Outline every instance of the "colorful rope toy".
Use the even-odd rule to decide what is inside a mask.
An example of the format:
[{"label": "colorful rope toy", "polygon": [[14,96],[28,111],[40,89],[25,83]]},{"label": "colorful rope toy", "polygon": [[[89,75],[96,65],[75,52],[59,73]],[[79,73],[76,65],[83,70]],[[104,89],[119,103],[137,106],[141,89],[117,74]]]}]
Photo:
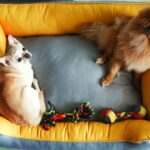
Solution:
[{"label": "colorful rope toy", "polygon": [[81,121],[89,121],[93,116],[95,114],[93,109],[91,107],[89,102],[85,103],[84,103],[79,106],[80,107],[76,109],[71,113],[59,113],[54,110],[52,110],[48,112],[45,113],[42,120],[41,125],[42,125],[44,129],[48,130],[50,126],[55,126],[56,122],[64,121],[75,122],[75,123]]},{"label": "colorful rope toy", "polygon": [[141,105],[137,106],[138,105],[134,105],[134,107],[133,105],[130,112],[114,112],[113,109],[109,108],[107,108],[102,111],[102,116],[101,114],[102,120],[105,123],[115,123],[113,122],[129,119],[144,119],[144,116],[145,118],[147,112],[146,108]]}]

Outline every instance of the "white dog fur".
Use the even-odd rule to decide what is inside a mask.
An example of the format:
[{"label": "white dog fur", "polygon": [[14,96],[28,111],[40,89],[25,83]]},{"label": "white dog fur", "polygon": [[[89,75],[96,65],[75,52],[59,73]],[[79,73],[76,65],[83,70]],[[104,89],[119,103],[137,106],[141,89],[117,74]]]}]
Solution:
[{"label": "white dog fur", "polygon": [[[0,114],[2,115],[9,120],[17,124],[26,125],[37,125],[39,124],[46,109],[44,98],[43,91],[41,91],[39,87],[38,82],[33,76],[33,72],[31,62],[30,64],[31,53],[29,53],[27,49],[23,47],[23,45],[16,39],[12,36],[8,34],[8,46],[6,54],[4,57],[0,58]],[[35,88],[32,87],[32,83],[33,85]]]}]

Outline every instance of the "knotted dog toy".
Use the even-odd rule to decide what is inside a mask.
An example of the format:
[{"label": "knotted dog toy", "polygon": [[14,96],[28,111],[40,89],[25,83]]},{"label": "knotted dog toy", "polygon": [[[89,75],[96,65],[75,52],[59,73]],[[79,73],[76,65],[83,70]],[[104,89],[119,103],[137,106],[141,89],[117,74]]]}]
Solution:
[{"label": "knotted dog toy", "polygon": [[50,126],[55,126],[56,122],[64,121],[75,122],[75,123],[81,121],[89,121],[93,116],[95,114],[93,109],[91,107],[89,102],[88,102],[81,104],[78,109],[77,107],[72,113],[59,113],[54,110],[52,110],[48,112],[45,113],[42,120],[41,125],[42,125],[44,129],[48,130]]},{"label": "knotted dog toy", "polygon": [[105,123],[115,123],[113,122],[129,119],[142,119],[146,116],[147,110],[142,105],[136,106],[138,105],[134,105],[133,107],[132,105],[131,111],[127,112],[114,112],[113,109],[109,108],[105,108],[102,112],[101,117],[102,117],[102,121]]},{"label": "knotted dog toy", "polygon": [[[93,109],[91,107],[89,102],[82,104],[71,113],[59,113],[54,110],[51,110],[45,113],[42,120],[41,124],[42,126],[45,130],[49,130],[50,127],[56,125],[56,122],[65,121],[73,122],[75,123],[81,121],[90,121],[94,115],[95,113]],[[102,120],[105,123],[113,123],[117,121],[120,121],[128,119],[144,119],[144,116],[145,118],[147,112],[146,108],[141,105],[134,105],[133,107],[132,105],[131,111],[127,112],[114,112],[113,109],[109,108],[105,108],[102,112],[101,114]]]}]

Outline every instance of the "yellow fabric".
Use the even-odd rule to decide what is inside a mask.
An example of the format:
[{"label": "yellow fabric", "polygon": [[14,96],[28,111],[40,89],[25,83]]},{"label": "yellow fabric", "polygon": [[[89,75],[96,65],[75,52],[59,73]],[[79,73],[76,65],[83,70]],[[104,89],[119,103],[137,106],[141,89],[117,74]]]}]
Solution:
[{"label": "yellow fabric", "polygon": [[[46,35],[56,35],[68,33],[76,33],[81,25],[85,23],[99,20],[103,22],[107,22],[111,21],[114,17],[120,15],[129,16],[133,16],[137,14],[138,10],[150,4],[141,4],[101,3],[48,3],[43,3],[39,4],[0,4],[0,23],[2,26],[0,26],[0,55],[4,54],[6,39],[2,29],[3,27],[5,34],[11,34],[15,36],[23,36]],[[36,127],[21,127],[11,123],[2,117],[0,117],[0,134],[6,135],[19,138],[54,141],[70,142],[105,141],[103,142],[116,141],[124,141],[137,142],[145,140],[150,140],[150,122],[142,120],[130,120],[117,123],[110,125],[105,125],[107,124],[93,122],[87,123],[82,122],[77,124],[69,123],[60,123],[54,128],[49,131],[43,130],[40,126]],[[150,113],[150,73],[146,73],[143,78],[143,92],[144,104]]]},{"label": "yellow fabric", "polygon": [[81,122],[76,124],[72,123],[59,123],[55,126],[57,127],[53,127],[48,131],[46,131],[39,126],[37,127],[22,127],[11,123],[5,119],[1,117],[0,118],[0,134],[1,134],[13,137],[26,139],[39,140],[55,141],[66,142],[110,142],[121,141],[138,142],[148,140],[150,139],[150,122],[145,120],[128,120],[112,124],[111,125],[98,122],[88,122],[90,123]]},{"label": "yellow fabric", "polygon": [[4,55],[5,54],[6,44],[6,38],[5,34],[1,25],[0,26],[0,57]]},{"label": "yellow fabric", "polygon": [[100,20],[104,22],[107,22],[113,19],[114,16],[119,15],[129,16],[133,16],[137,14],[138,10],[146,6],[150,5],[150,4],[143,4],[145,3],[139,4],[135,4],[107,3],[53,3],[41,3],[39,4],[0,4],[0,22],[3,27],[6,34],[10,33],[11,34],[15,36],[23,36],[47,34],[57,34],[72,33],[76,32],[79,26],[84,23],[93,21]]}]

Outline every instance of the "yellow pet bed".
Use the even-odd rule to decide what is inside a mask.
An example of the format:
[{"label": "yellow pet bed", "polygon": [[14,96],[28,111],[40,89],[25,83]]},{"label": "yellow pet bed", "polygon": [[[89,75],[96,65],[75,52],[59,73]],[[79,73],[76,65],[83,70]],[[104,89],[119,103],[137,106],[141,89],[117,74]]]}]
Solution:
[{"label": "yellow pet bed", "polygon": [[[0,4],[0,56],[4,55],[6,46],[6,35],[11,34],[14,36],[25,36],[48,35],[59,35],[71,33],[77,33],[78,27],[85,23],[99,20],[103,22],[107,22],[111,21],[114,17],[119,15],[128,16],[135,16],[141,8],[150,5],[142,3],[143,4],[115,3],[42,3],[38,4]],[[7,136],[10,138],[24,139],[28,140],[41,141],[72,143],[97,142],[120,142],[118,141],[137,142],[146,141],[150,140],[150,122],[146,120],[130,120],[119,122],[112,124],[106,124],[99,122],[81,122],[76,124],[72,123],[58,123],[56,127],[46,131],[40,126],[35,127],[25,126],[19,126],[12,123],[8,121],[4,118],[0,116],[0,134],[3,136]],[[148,116],[150,117],[150,70],[144,74],[142,79],[142,83],[143,105],[147,108],[148,112]]]}]

